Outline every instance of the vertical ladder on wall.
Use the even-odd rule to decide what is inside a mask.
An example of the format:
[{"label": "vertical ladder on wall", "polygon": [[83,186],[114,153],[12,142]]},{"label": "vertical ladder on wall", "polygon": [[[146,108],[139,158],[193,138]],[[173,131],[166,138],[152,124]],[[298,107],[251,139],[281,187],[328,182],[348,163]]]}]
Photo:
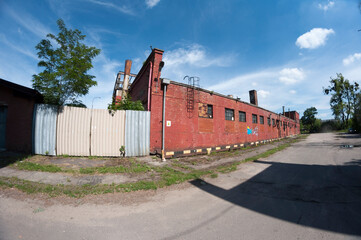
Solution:
[{"label": "vertical ladder on wall", "polygon": [[198,89],[199,87],[199,81],[200,81],[199,77],[193,77],[185,76],[183,80],[187,80],[188,81],[187,90],[187,113],[188,117],[191,118],[193,117],[194,106],[197,96],[198,98],[199,91],[195,91],[197,87]]}]

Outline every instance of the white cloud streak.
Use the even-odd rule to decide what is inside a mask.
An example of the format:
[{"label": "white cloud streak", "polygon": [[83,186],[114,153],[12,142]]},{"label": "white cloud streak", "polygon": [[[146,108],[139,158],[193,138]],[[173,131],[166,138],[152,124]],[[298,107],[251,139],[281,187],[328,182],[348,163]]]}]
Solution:
[{"label": "white cloud streak", "polygon": [[259,90],[258,92],[258,96],[262,98],[267,98],[270,94],[270,92],[265,90]]},{"label": "white cloud streak", "polygon": [[115,4],[110,2],[106,2],[95,0],[86,0],[89,2],[112,9],[125,14],[131,15],[135,15],[133,11],[127,7],[125,6],[121,6],[115,5]]},{"label": "white cloud streak", "polygon": [[347,58],[343,59],[343,65],[346,66],[351,64],[356,61],[361,59],[361,53],[354,53],[356,54],[351,55],[350,54]]},{"label": "white cloud streak", "polygon": [[146,0],[145,2],[148,8],[152,8],[157,5],[160,1],[161,0]]},{"label": "white cloud streak", "polygon": [[229,65],[234,58],[231,56],[212,57],[207,54],[206,49],[202,46],[198,44],[192,44],[185,47],[165,52],[163,59],[167,66],[176,66],[185,64],[190,65],[197,67],[203,68],[213,66],[224,67]]},{"label": "white cloud streak", "polygon": [[327,4],[323,4],[319,3],[318,6],[318,8],[326,12],[327,11],[334,6],[335,2],[333,1],[328,1],[328,2]]},{"label": "white cloud streak", "polygon": [[33,53],[27,50],[23,47],[19,47],[15,45],[8,41],[4,34],[0,34],[0,42],[4,43],[5,44],[10,47],[16,51],[25,55],[32,58],[32,59],[37,60],[38,60],[38,57]]},{"label": "white cloud streak", "polygon": [[2,3],[4,8],[5,8],[8,15],[12,18],[20,25],[24,28],[28,30],[28,31],[41,38],[44,38],[51,31],[47,28],[37,20],[25,13],[21,13],[21,15],[20,15],[14,11],[14,10],[3,3]]},{"label": "white cloud streak", "polygon": [[273,71],[261,71],[259,72],[251,73],[237,76],[233,78],[214,85],[209,86],[207,89],[212,90],[219,92],[230,90],[235,88],[235,86],[247,86],[254,81],[259,80],[268,80],[273,79],[277,77],[277,72]]},{"label": "white cloud streak", "polygon": [[296,44],[299,48],[304,49],[302,48],[311,49],[315,49],[321,46],[325,45],[329,35],[334,34],[335,34],[334,30],[332,29],[318,28],[313,28],[313,29],[297,38]]},{"label": "white cloud streak", "polygon": [[305,74],[303,70],[298,68],[284,68],[279,72],[280,76],[279,78],[280,82],[284,83],[288,85],[290,84],[294,84],[301,81],[305,78]]}]

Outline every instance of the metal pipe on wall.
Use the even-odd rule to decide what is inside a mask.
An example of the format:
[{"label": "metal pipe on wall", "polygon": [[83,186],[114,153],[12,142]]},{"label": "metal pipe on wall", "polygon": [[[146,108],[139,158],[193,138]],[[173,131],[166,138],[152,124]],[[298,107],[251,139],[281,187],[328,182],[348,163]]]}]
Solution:
[{"label": "metal pipe on wall", "polygon": [[162,161],[166,161],[165,158],[165,109],[166,97],[167,85],[170,84],[170,80],[164,78],[162,82],[164,86],[163,97],[163,108],[162,125]]}]

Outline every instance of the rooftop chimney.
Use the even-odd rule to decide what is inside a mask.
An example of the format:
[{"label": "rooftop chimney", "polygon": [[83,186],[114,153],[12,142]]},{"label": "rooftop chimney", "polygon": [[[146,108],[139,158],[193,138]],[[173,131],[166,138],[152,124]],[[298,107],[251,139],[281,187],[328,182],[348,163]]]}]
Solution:
[{"label": "rooftop chimney", "polygon": [[132,62],[131,60],[126,60],[125,62],[124,79],[123,83],[122,96],[123,98],[127,96],[128,89],[129,83],[129,79],[130,73]]},{"label": "rooftop chimney", "polygon": [[255,90],[250,90],[249,93],[250,99],[250,103],[258,106],[258,104],[257,91]]}]

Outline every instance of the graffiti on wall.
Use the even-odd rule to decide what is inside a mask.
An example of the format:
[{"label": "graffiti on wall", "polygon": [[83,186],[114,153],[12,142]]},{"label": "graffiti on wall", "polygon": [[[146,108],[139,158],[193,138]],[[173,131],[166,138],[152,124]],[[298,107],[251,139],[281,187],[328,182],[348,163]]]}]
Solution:
[{"label": "graffiti on wall", "polygon": [[258,127],[256,127],[253,129],[251,129],[248,125],[247,128],[247,135],[254,135],[258,136]]}]

